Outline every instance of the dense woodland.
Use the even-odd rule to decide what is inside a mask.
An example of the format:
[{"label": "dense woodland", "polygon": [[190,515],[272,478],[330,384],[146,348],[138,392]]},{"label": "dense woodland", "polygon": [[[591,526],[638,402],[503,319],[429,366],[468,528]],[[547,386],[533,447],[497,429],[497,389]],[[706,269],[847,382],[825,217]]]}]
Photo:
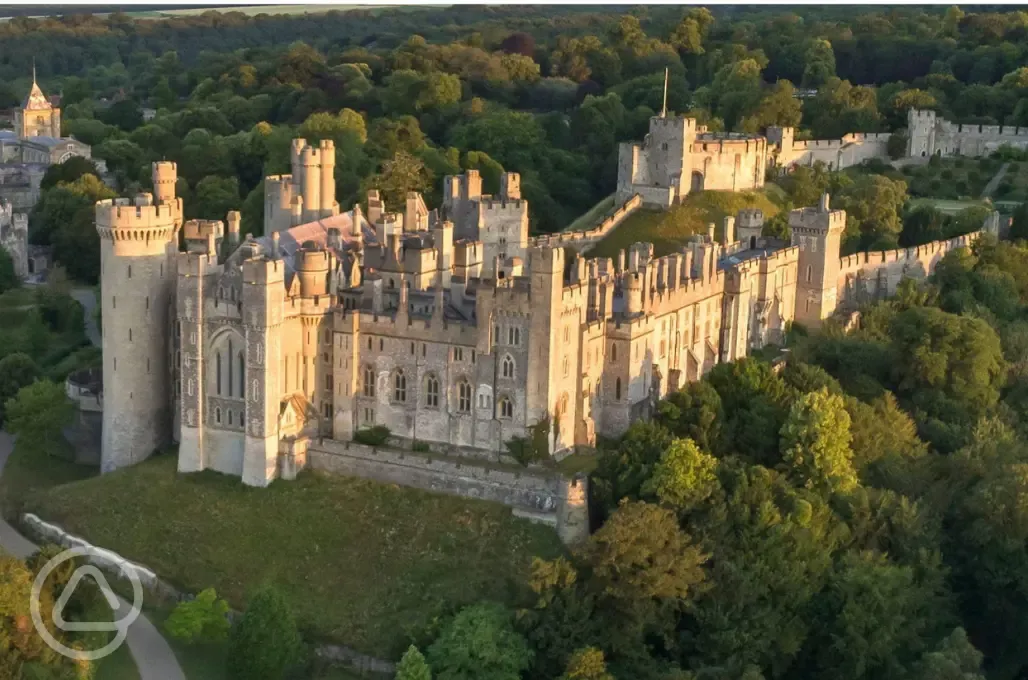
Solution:
[{"label": "dense woodland", "polygon": [[[536,562],[517,608],[482,602],[416,635],[397,677],[454,680],[649,680],[1015,680],[1028,674],[1028,309],[1028,209],[1016,212],[1011,243],[984,238],[971,249],[951,252],[926,283],[905,282],[896,298],[863,309],[859,329],[848,333],[832,322],[817,333],[794,327],[781,371],[760,357],[720,366],[659,405],[656,421],[635,424],[621,440],[604,443],[591,484],[596,532],[566,559]],[[495,191],[501,170],[519,171],[536,230],[557,230],[614,190],[617,141],[640,138],[660,102],[664,67],[671,69],[670,109],[692,114],[716,130],[759,131],[770,124],[793,125],[814,138],[856,131],[902,131],[908,107],[933,108],[953,120],[1028,125],[1028,12],[964,12],[956,8],[675,8],[464,7],[283,17],[210,14],[160,21],[133,21],[122,15],[38,21],[18,18],[0,26],[0,76],[10,83],[2,103],[15,104],[34,53],[44,87],[63,94],[64,126],[108,162],[122,194],[147,186],[149,161],[176,159],[188,216],[218,218],[241,205],[247,231],[260,229],[263,174],[288,170],[288,141],[295,135],[336,141],[339,203],[347,206],[375,185],[393,206],[410,189],[422,190],[436,206],[441,175],[477,167]],[[919,244],[979,228],[982,212],[946,216],[931,208],[910,208],[907,192],[951,191],[951,179],[902,175],[882,163],[840,174],[818,167],[777,178],[787,207],[813,204],[826,189],[848,213],[846,249]],[[96,280],[92,201],[112,194],[81,160],[53,168],[32,220],[33,240],[52,244],[74,278]],[[789,227],[777,218],[767,229],[783,236]],[[143,123],[143,106],[159,110],[153,121]],[[796,87],[817,93],[794,98]]]},{"label": "dense woodland", "polygon": [[[45,21],[17,17],[0,25],[0,105],[15,105],[26,89],[33,56],[45,90],[62,95],[64,131],[90,144],[112,171],[121,194],[147,187],[151,160],[177,160],[188,217],[222,218],[228,209],[242,208],[245,231],[260,230],[264,174],[288,171],[288,142],[293,136],[334,139],[338,150],[337,195],[342,206],[352,205],[370,185],[378,186],[392,205],[409,189],[425,190],[430,206],[438,203],[442,175],[478,167],[493,191],[502,170],[519,171],[536,231],[558,231],[612,192],[616,181],[617,142],[644,136],[650,116],[661,107],[663,68],[671,69],[669,108],[694,115],[712,129],[760,131],[772,123],[798,126],[801,136],[830,137],[853,131],[902,131],[909,106],[934,108],[953,120],[1028,124],[1027,12],[966,13],[956,8],[806,8],[801,13],[772,9],[651,7],[598,12],[591,8],[531,6],[337,12],[299,17],[210,13],[156,21],[80,14]],[[106,190],[88,181],[65,187],[43,201],[31,221],[34,242],[54,244],[73,277],[95,282],[98,259],[76,257],[96,250],[87,207]],[[874,223],[855,224],[854,248],[896,244],[900,224],[894,220],[883,233]],[[869,213],[875,203],[895,204],[896,189],[875,178],[858,192]],[[143,107],[158,110],[155,119],[143,123]],[[70,182],[85,170],[80,167],[59,178]],[[797,87],[817,95],[795,98]]]}]

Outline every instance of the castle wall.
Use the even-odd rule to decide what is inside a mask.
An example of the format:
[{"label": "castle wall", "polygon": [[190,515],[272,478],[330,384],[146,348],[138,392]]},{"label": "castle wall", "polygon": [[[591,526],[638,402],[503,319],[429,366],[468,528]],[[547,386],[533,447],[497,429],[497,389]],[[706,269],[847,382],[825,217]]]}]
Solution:
[{"label": "castle wall", "polygon": [[1023,150],[1028,148],[1028,127],[954,123],[938,117],[934,111],[911,109],[908,113],[908,131],[909,139],[907,153],[908,157],[923,157],[935,155],[947,156],[960,155],[973,157],[986,156],[1006,145]]},{"label": "castle wall", "polygon": [[824,140],[791,141],[789,136],[790,144],[783,144],[778,151],[778,164],[784,167],[795,165],[813,166],[817,161],[823,163],[831,169],[841,169],[857,165],[872,159],[888,159],[888,141],[891,133],[851,133],[840,139]]},{"label": "castle wall", "polygon": [[702,190],[745,191],[763,187],[767,160],[767,141],[763,138],[757,138],[737,140],[708,139],[701,137],[692,143],[691,156],[692,175],[682,177],[682,185],[691,191]]},{"label": "castle wall", "polygon": [[864,252],[841,258],[836,288],[839,302],[851,307],[888,297],[894,295],[899,284],[905,278],[922,280],[931,274],[941,259],[952,250],[971,246],[981,235],[983,231],[977,231],[947,240],[937,241],[911,248],[877,252]]}]

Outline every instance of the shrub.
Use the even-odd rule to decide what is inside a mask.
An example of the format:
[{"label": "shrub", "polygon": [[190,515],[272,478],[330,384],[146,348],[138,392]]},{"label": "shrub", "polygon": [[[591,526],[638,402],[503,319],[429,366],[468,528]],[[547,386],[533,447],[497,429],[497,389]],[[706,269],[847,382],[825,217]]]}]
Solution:
[{"label": "shrub", "polygon": [[379,425],[358,430],[354,434],[353,440],[359,443],[372,446],[380,446],[386,443],[391,435],[391,431],[388,427]]},{"label": "shrub", "polygon": [[431,448],[427,442],[419,441],[415,440],[412,444],[412,451],[419,452],[430,452]]},{"label": "shrub", "polygon": [[527,467],[531,463],[546,460],[549,456],[549,447],[548,443],[550,423],[550,419],[546,417],[531,427],[528,437],[515,436],[505,443],[509,455],[522,465]]},{"label": "shrub", "polygon": [[229,644],[227,664],[228,676],[236,680],[280,680],[291,670],[299,666],[302,660],[302,644],[295,622],[283,596],[271,586],[265,586],[255,593],[239,623],[232,629]]},{"label": "shrub", "polygon": [[218,597],[214,588],[208,588],[200,593],[195,599],[179,603],[165,623],[166,630],[173,637],[188,643],[207,642],[220,642],[226,639],[230,625],[227,617],[229,608],[226,602]]}]

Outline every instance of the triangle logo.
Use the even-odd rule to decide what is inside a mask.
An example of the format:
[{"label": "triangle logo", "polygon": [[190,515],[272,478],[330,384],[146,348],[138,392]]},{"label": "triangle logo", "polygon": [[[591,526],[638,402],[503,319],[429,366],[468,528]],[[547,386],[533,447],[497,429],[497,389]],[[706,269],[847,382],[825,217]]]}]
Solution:
[{"label": "triangle logo", "polygon": [[96,567],[92,565],[84,565],[75,570],[54,606],[52,617],[55,624],[59,629],[66,631],[112,631],[117,630],[116,622],[72,622],[64,620],[63,611],[82,579],[87,576],[91,577],[100,590],[113,612],[119,608],[119,601],[102,572]]}]

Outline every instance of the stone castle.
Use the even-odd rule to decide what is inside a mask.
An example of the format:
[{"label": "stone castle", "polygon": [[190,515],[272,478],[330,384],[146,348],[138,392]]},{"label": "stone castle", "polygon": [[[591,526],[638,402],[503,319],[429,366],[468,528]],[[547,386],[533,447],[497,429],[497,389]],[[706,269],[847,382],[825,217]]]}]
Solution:
[{"label": "stone castle", "polygon": [[[725,219],[719,239],[713,226],[677,252],[657,259],[651,244],[637,243],[614,259],[568,255],[563,241],[528,237],[528,210],[515,172],[504,175],[498,196],[484,195],[477,171],[445,179],[442,209],[429,212],[420,194],[409,194],[399,212],[388,211],[377,191],[369,192],[366,209],[341,210],[335,197],[333,144],[293,142],[292,174],[267,178],[264,235],[240,239],[240,213],[230,212],[225,221],[183,221],[182,199],[175,195],[176,165],[166,161],[153,164],[153,193],[97,203],[96,222],[102,245],[103,387],[102,470],[107,471],[136,463],[175,439],[180,471],[214,469],[260,487],[321,459],[323,467],[405,480],[414,463],[360,448],[352,442],[366,427],[385,426],[398,446],[429,447],[439,455],[432,479],[470,479],[474,460],[501,461],[506,442],[543,431],[548,452],[554,455],[595,444],[597,435],[617,436],[634,420],[648,417],[658,399],[700,377],[719,362],[736,360],[768,344],[780,344],[790,322],[814,327],[851,303],[890,294],[904,276],[925,276],[948,250],[969,243],[975,235],[905,250],[839,258],[845,214],[823,197],[819,205],[790,213],[791,244],[762,238],[763,215],[753,209]],[[693,125],[655,116],[651,128],[674,139]],[[655,196],[640,181],[618,215]],[[676,165],[687,150],[666,142]],[[498,482],[476,480],[488,498]],[[584,490],[538,492],[581,498]],[[761,179],[746,168],[743,182],[753,186]],[[632,164],[639,167],[645,155],[633,150]],[[665,152],[660,134],[647,142]],[[737,167],[712,161],[705,168]]]},{"label": "stone castle", "polygon": [[908,113],[908,141],[907,156],[915,158],[934,156],[983,156],[993,153],[1003,146],[1009,146],[1022,150],[1028,148],[1028,127],[970,124],[957,124],[938,117],[935,111],[911,109]]}]

